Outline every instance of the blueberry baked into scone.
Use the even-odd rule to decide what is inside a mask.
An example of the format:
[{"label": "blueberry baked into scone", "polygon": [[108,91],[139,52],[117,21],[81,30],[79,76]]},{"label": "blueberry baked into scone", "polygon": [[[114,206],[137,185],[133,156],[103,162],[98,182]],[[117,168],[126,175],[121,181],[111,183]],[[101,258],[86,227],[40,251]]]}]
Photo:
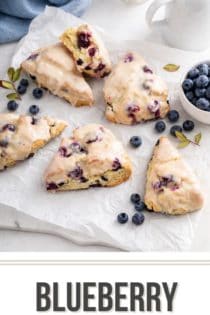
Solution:
[{"label": "blueberry baked into scone", "polygon": [[43,147],[52,139],[60,135],[64,129],[67,125],[67,123],[61,120],[54,119],[49,117],[41,118],[35,118],[30,116],[22,115],[10,114],[6,114],[2,113],[0,116],[0,169],[1,171],[9,167],[14,165],[18,162],[29,158],[33,156],[39,149]]},{"label": "blueberry baked into scone", "polygon": [[75,106],[92,105],[94,100],[92,91],[90,87],[76,67],[73,59],[71,53],[67,50],[65,46],[60,43],[54,45],[39,49],[31,54],[21,65],[22,69],[26,72],[35,77],[38,85],[46,88],[52,93],[66,100]]},{"label": "blueberry baked into scone", "polygon": [[111,74],[106,79],[104,89],[104,95],[106,103],[107,104],[105,114],[107,119],[115,123],[130,125],[153,119],[165,117],[169,110],[169,105],[167,100],[168,96],[168,90],[166,84],[160,77],[156,75],[141,56],[134,52],[130,52],[123,56],[116,66],[114,68]]},{"label": "blueberry baked into scone", "polygon": [[92,77],[96,78],[100,78],[105,76],[109,74],[111,70],[111,63],[108,52],[103,42],[100,37],[88,24],[83,24],[78,27],[70,28],[65,31],[60,38],[63,44],[69,49],[73,56],[75,60],[77,68],[79,71],[87,74]]},{"label": "blueberry baked into scone", "polygon": [[45,181],[46,189],[54,191],[85,189],[90,187],[111,186],[115,186],[127,180],[131,174],[131,162],[120,141],[116,139],[112,132],[101,125],[95,124],[91,124],[80,127],[74,130],[72,136],[69,138],[64,138],[57,152],[45,173]]},{"label": "blueberry baked into scone", "polygon": [[202,208],[204,199],[198,180],[193,172],[170,142],[167,137],[161,137],[158,141],[155,147],[152,158],[149,164],[147,174],[147,178],[145,198],[145,202],[148,208],[149,209],[154,211],[172,215],[185,214]]}]

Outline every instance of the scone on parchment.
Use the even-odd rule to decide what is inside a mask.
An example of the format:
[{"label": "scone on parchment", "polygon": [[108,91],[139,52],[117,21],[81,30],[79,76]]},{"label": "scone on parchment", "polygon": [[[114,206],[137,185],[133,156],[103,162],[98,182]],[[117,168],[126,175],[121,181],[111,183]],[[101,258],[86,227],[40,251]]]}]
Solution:
[{"label": "scone on parchment", "polygon": [[43,147],[52,139],[56,137],[61,134],[61,133],[67,125],[65,121],[54,119],[49,117],[41,118],[35,118],[30,116],[11,114],[0,114],[0,170],[3,170],[7,168],[14,165],[18,162],[24,160],[33,156],[39,149]]},{"label": "scone on parchment", "polygon": [[158,118],[162,118],[165,117],[169,110],[169,106],[167,101],[168,95],[168,90],[164,81],[154,73],[141,56],[134,52],[130,52],[124,55],[108,77],[105,82],[104,91],[105,100],[107,105],[105,114],[107,119],[115,123],[119,123],[129,125]]},{"label": "scone on parchment", "polygon": [[31,54],[21,65],[22,69],[26,72],[35,77],[38,85],[46,88],[53,94],[65,99],[73,105],[78,106],[88,105],[89,106],[93,104],[93,95],[92,91],[90,87],[76,67],[72,56],[66,48],[65,46],[60,43],[54,45],[39,49]]},{"label": "scone on parchment", "polygon": [[149,164],[147,174],[147,178],[145,198],[145,202],[148,208],[149,209],[154,211],[172,215],[185,214],[202,208],[204,200],[198,180],[189,166],[185,163],[180,155],[170,142],[167,137],[161,137],[158,141],[153,152],[153,156]]},{"label": "scone on parchment", "polygon": [[92,77],[96,78],[100,78],[105,76],[109,74],[111,70],[111,63],[108,52],[103,42],[99,36],[88,24],[83,24],[78,27],[70,28],[65,31],[60,38],[62,42],[69,50],[72,54],[75,60],[76,65],[79,71],[87,74]]},{"label": "scone on parchment", "polygon": [[45,174],[45,181],[46,189],[54,191],[85,189],[90,187],[111,186],[115,186],[127,180],[131,174],[131,163],[129,158],[122,145],[109,130],[101,125],[95,124],[91,124],[80,127],[74,130],[71,137],[63,139],[59,149],[49,166]]}]

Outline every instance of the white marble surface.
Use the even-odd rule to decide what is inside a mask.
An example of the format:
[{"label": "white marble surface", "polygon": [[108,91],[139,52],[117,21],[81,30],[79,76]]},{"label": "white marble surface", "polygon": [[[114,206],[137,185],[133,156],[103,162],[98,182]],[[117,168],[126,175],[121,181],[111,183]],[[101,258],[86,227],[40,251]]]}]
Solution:
[{"label": "white marble surface", "polygon": [[[152,34],[145,23],[145,10],[151,2],[150,0],[142,5],[128,5],[119,0],[93,0],[93,4],[84,17],[89,22],[97,25],[105,29],[106,31],[111,33],[113,37],[127,39],[142,39],[151,40],[155,42],[162,42],[162,39],[157,34],[153,33]],[[0,251],[108,251],[113,249],[102,247],[92,246],[86,247],[75,245],[69,241],[56,236],[46,234],[26,232],[20,232],[8,230],[0,230]],[[210,251],[210,233],[207,232],[210,225],[210,211],[203,214],[192,246],[191,251]],[[7,54],[8,61],[15,48],[15,43],[7,45],[0,45],[0,57]],[[1,64],[1,57],[0,60],[0,75],[4,72],[8,65],[6,64]],[[0,222],[4,221],[4,213],[0,212]]]}]

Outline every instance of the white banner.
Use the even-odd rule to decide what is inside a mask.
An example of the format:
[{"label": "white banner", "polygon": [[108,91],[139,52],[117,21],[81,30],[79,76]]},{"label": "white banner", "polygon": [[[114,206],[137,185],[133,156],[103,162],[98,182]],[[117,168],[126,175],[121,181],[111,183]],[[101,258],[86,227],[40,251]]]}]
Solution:
[{"label": "white banner", "polygon": [[59,254],[40,254],[24,255],[18,254],[6,255],[2,254],[0,262],[0,314],[7,315],[19,314],[24,315],[45,314],[69,314],[78,313],[83,314],[87,313],[92,314],[108,313],[115,314],[139,313],[146,314],[205,315],[210,314],[209,286],[210,282],[210,260],[208,256],[194,255],[192,261],[192,255],[167,255],[123,254],[75,254],[67,255]]}]

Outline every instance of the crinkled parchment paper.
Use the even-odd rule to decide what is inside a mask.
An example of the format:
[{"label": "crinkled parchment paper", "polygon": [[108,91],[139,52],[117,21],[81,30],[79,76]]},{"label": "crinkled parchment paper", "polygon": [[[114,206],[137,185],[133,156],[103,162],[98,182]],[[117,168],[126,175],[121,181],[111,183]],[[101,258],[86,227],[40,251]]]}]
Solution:
[{"label": "crinkled parchment paper", "polygon": [[[104,118],[104,102],[102,94],[103,80],[97,82],[92,79],[90,83],[93,88],[96,100],[95,106],[91,108],[74,108],[66,102],[46,92],[42,100],[34,100],[31,95],[34,83],[30,84],[29,92],[24,97],[18,112],[26,113],[30,104],[36,103],[40,106],[42,115],[48,115],[67,120],[70,126],[64,133],[67,137],[74,128],[87,123],[100,123],[111,129],[116,136],[123,142],[132,160],[134,168],[132,178],[127,182],[113,188],[94,188],[84,191],[66,192],[54,194],[46,192],[42,180],[43,173],[59,144],[60,139],[56,139],[39,152],[36,156],[0,174],[0,203],[11,207],[24,214],[56,226],[58,230],[62,227],[68,232],[68,237],[74,241],[86,244],[102,244],[120,248],[124,250],[138,251],[161,250],[184,250],[189,248],[196,229],[197,221],[204,210],[188,215],[175,217],[149,213],[145,213],[146,219],[142,226],[137,227],[129,223],[122,226],[116,222],[116,217],[119,212],[127,211],[131,217],[134,211],[129,199],[131,193],[138,192],[143,196],[145,183],[146,169],[155,143],[158,137],[154,130],[154,122],[131,126],[116,125],[109,122]],[[180,111],[182,121],[188,117],[182,109],[177,96],[177,83],[187,67],[202,57],[199,55],[180,51],[165,47],[138,41],[120,41],[114,40],[102,33],[114,62],[124,52],[132,49],[142,54],[169,84],[171,104]],[[35,49],[57,41],[59,36],[66,27],[82,23],[79,19],[58,9],[49,7],[32,22],[28,35],[20,43],[12,62],[15,67]],[[197,123],[195,133],[202,131],[203,139],[200,147],[190,146],[181,152],[197,174],[205,192],[210,191],[209,171],[210,163],[209,151],[210,152],[209,127]],[[131,148],[128,144],[129,138],[133,135],[140,135],[144,141],[142,147],[136,150]],[[168,63],[175,63],[181,66],[177,73],[168,73],[161,68]],[[4,95],[1,95],[1,102],[6,103]],[[169,132],[170,124],[168,123],[166,134]],[[177,140],[171,139],[175,145]],[[208,199],[206,205],[210,204]],[[193,136],[193,132],[189,136]]]}]

